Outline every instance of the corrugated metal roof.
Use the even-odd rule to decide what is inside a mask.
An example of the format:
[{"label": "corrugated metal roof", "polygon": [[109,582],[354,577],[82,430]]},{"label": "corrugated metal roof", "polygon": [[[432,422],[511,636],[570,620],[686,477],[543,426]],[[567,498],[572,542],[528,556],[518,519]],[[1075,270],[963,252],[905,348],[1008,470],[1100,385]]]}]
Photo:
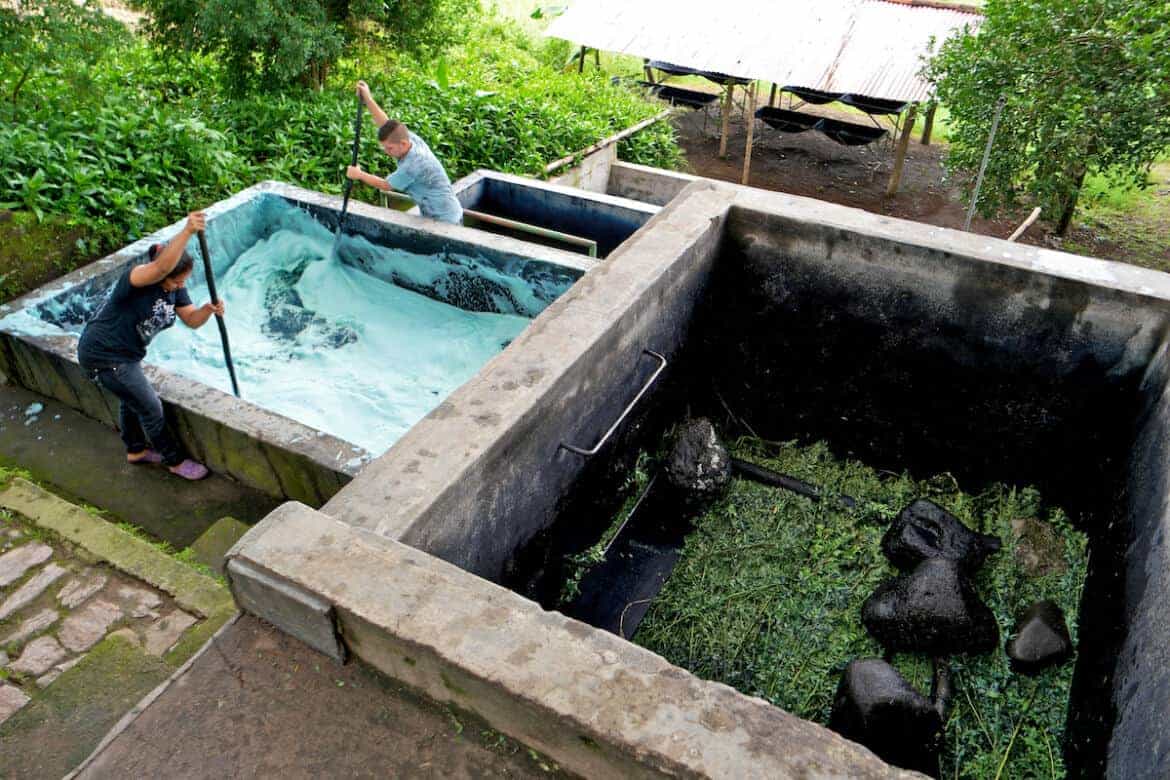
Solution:
[{"label": "corrugated metal roof", "polygon": [[921,101],[930,98],[930,86],[919,75],[932,38],[939,43],[968,25],[975,27],[982,17],[972,12],[885,0],[725,0],[704,3],[673,0],[578,0],[548,28],[546,34],[593,48],[670,62],[689,67],[787,85],[901,101]]}]

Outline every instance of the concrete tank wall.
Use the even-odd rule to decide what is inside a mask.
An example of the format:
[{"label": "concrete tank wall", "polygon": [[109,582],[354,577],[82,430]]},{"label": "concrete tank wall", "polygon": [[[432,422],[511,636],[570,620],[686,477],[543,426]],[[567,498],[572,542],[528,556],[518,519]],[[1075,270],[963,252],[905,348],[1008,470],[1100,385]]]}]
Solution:
[{"label": "concrete tank wall", "polygon": [[384,456],[368,466],[351,488],[322,509],[327,513],[410,544],[485,577],[495,579],[516,549],[555,518],[557,504],[586,464],[582,458],[559,447],[563,441],[590,447],[622,412],[656,365],[642,353],[648,348],[671,358],[680,349],[720,240],[723,208],[700,187],[686,206],[662,213],[650,223],[660,229],[641,234],[589,273],[534,321],[533,325],[473,379],[417,425]]},{"label": "concrete tank wall", "polygon": [[1115,662],[1112,701],[1116,720],[1108,751],[1107,775],[1111,778],[1170,777],[1170,739],[1166,732],[1166,718],[1170,713],[1170,574],[1170,446],[1170,344],[1164,343],[1143,388],[1148,404],[1131,451],[1127,489],[1129,529],[1125,540],[1124,612],[1127,629]]},{"label": "concrete tank wall", "polygon": [[584,157],[577,165],[548,180],[550,184],[577,188],[583,190],[602,193],[606,193],[612,165],[617,162],[617,145],[610,145]]},{"label": "concrete tank wall", "polygon": [[680,194],[687,186],[701,179],[692,175],[619,161],[611,166],[605,191],[615,196],[657,205],[664,206]]},{"label": "concrete tank wall", "polygon": [[[249,534],[237,552],[239,578],[256,566],[320,599],[313,620],[328,642],[344,643],[347,615],[365,615],[348,649],[440,698],[502,695],[526,715],[482,706],[493,725],[520,734],[535,714],[574,700],[592,712],[598,692],[627,708],[637,729],[605,737],[624,755],[656,756],[661,733],[636,730],[673,719],[705,723],[712,711],[668,692],[652,701],[622,686],[620,673],[598,688],[595,656],[556,652],[564,666],[549,683],[536,651],[622,641],[585,625],[559,622],[556,638],[537,626],[540,608],[486,583],[477,591],[471,572],[493,578],[510,552],[554,519],[560,501],[584,469],[558,446],[562,440],[591,445],[632,397],[642,378],[632,373],[645,347],[674,357],[688,337],[701,338],[706,324],[694,318],[706,293],[718,295],[721,274],[737,282],[742,298],[723,298],[725,317],[764,326],[743,332],[767,348],[791,346],[810,358],[818,337],[833,340],[823,359],[828,366],[836,349],[865,358],[848,336],[899,362],[923,354],[933,366],[956,371],[979,392],[980,374],[1025,377],[1022,385],[1004,384],[993,411],[1023,396],[1036,413],[1023,426],[1031,434],[1073,432],[1061,455],[1059,438],[1043,441],[1064,463],[1091,460],[1075,450],[1078,425],[1088,434],[1114,422],[1127,450],[1135,423],[1141,428],[1129,463],[1131,546],[1126,560],[1128,637],[1116,671],[1114,694],[1119,713],[1107,770],[1114,777],[1142,776],[1165,765],[1164,741],[1157,729],[1169,713],[1165,643],[1170,595],[1164,544],[1168,494],[1165,428],[1170,419],[1162,346],[1170,319],[1170,277],[1154,272],[907,222],[805,199],[704,182],[691,185],[643,229],[540,316],[523,336],[321,509],[331,518],[303,516],[321,544],[282,536],[287,511]],[[355,583],[350,542],[339,538],[332,520],[352,527],[355,543],[372,532],[457,564],[461,573],[378,545]],[[414,619],[450,597],[483,613],[455,621],[441,608],[435,625]],[[840,777],[839,745],[824,733],[811,738],[826,757],[820,773]],[[785,746],[761,744],[746,764],[745,777],[774,762]],[[425,675],[407,659],[391,657],[407,648],[424,646],[434,653]],[[1028,452],[1029,438],[1009,438],[983,443],[1010,455]],[[767,378],[786,356],[774,350],[746,376]],[[966,409],[954,430],[977,433],[983,409]],[[1049,388],[1077,402],[1062,406],[1018,391]],[[673,754],[682,773],[703,774],[703,757]],[[498,664],[482,664],[482,648],[497,641],[510,650]],[[577,745],[547,745],[550,752],[582,767]],[[1093,395],[1121,402],[1091,421]],[[888,415],[906,409],[891,394],[878,406]],[[939,399],[910,395],[926,416]],[[685,679],[684,670],[661,668],[662,679]],[[414,565],[408,578],[377,574]],[[249,608],[268,618],[263,599],[252,598]],[[732,692],[723,712],[747,699]],[[881,370],[873,359],[854,368]],[[622,653],[617,664],[643,663]]]},{"label": "concrete tank wall", "polygon": [[[479,212],[596,241],[598,256],[605,257],[642,226],[658,211],[658,207],[601,193],[594,193],[514,175],[480,170],[461,179],[453,185],[457,197],[466,210]],[[527,237],[516,234],[522,240],[541,240],[539,236]],[[474,215],[466,214],[464,219],[475,220]]]},{"label": "concrete tank wall", "polygon": [[[1124,449],[1135,417],[1139,382],[1170,324],[1168,309],[1134,292],[1001,262],[1016,249],[1004,242],[982,240],[992,251],[970,252],[948,244],[952,231],[889,224],[902,234],[892,237],[737,207],[731,211],[708,320],[698,331],[715,334],[704,352],[714,376],[734,376],[743,380],[722,390],[732,408],[745,414],[765,438],[818,437],[874,462],[938,473],[946,470],[975,482],[1005,480],[1072,490],[1087,476],[1101,483],[1119,479]],[[1084,459],[1084,469],[1069,469],[1070,461]],[[1066,255],[1070,271],[1078,259]]]}]

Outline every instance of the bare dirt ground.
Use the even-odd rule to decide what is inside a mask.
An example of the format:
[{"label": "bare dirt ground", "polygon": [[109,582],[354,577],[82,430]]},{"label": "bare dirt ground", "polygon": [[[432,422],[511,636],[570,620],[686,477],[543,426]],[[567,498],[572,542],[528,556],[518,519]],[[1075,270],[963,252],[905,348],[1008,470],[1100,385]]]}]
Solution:
[{"label": "bare dirt ground", "polygon": [[[780,133],[757,121],[755,132],[750,186],[810,197],[889,216],[904,218],[948,228],[962,229],[967,211],[956,183],[947,179],[943,165],[945,145],[922,146],[916,138],[910,144],[899,190],[892,198],[885,195],[894,159],[893,135],[867,146],[843,147],[815,130],[797,134]],[[1043,217],[1025,233],[1020,242],[1042,245],[1170,271],[1170,190],[1164,182],[1155,186],[1158,208],[1146,208],[1136,221],[1092,213],[1081,217],[1064,240],[1055,239]],[[703,112],[687,112],[674,119],[692,173],[710,178],[740,182],[746,141],[746,127],[738,111],[733,115],[726,160],[718,157],[719,112],[713,109],[704,129]],[[976,215],[971,231],[1006,239],[1028,215],[1031,208],[1024,207],[991,220]],[[856,114],[838,114],[823,106],[800,109],[862,123],[867,121]],[[1154,179],[1166,172],[1156,169]]]}]

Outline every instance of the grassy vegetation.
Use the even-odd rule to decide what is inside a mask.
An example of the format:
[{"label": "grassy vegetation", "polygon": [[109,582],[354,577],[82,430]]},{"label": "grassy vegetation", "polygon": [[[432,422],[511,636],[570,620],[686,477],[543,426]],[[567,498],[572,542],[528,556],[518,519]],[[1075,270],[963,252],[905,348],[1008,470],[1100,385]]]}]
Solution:
[{"label": "grassy vegetation", "polygon": [[[1035,490],[994,486],[977,495],[964,494],[948,474],[920,483],[904,475],[880,474],[859,463],[836,460],[823,444],[806,447],[744,439],[731,448],[734,454],[859,500],[859,510],[844,510],[831,501],[815,503],[794,494],[736,478],[729,492],[696,523],[698,529],[688,537],[681,561],[635,636],[637,642],[704,677],[731,684],[746,693],[762,697],[799,716],[826,724],[841,672],[850,659],[883,655],[880,646],[867,634],[860,620],[861,605],[879,584],[895,575],[878,546],[890,518],[917,497],[927,497],[950,510],[972,528],[999,536],[1006,546],[978,574],[976,586],[999,620],[1002,640],[1009,636],[1017,616],[1037,598],[1051,598],[1065,610],[1075,640],[1078,605],[1087,565],[1086,538],[1072,529],[1062,510],[1047,506]],[[1070,663],[1031,679],[1012,674],[1002,649],[989,655],[951,659],[957,692],[945,734],[943,777],[1062,777],[1061,748],[1072,668]],[[1012,520],[1032,517],[1052,525],[1060,540],[1049,573],[1030,575],[1019,565]],[[929,660],[905,656],[894,662],[921,692],[929,693]]]},{"label": "grassy vegetation", "polygon": [[[84,91],[60,87],[72,78],[39,81],[17,104],[0,106],[0,207],[16,215],[0,219],[0,303],[51,277],[180,218],[188,209],[207,204],[264,179],[275,178],[330,193],[341,192],[352,134],[353,82],[365,77],[384,107],[429,141],[454,179],[480,167],[538,176],[546,163],[579,150],[616,131],[658,113],[662,106],[633,91],[611,84],[604,73],[563,73],[556,52],[498,16],[469,20],[472,30],[465,42],[449,51],[441,63],[419,62],[388,47],[376,30],[371,30],[333,70],[323,90],[298,88],[241,95],[227,89],[223,67],[214,57],[170,57],[138,38],[118,35],[86,69]],[[682,159],[671,126],[659,123],[622,145],[621,154],[632,161],[674,168]],[[379,148],[366,122],[360,161],[373,171],[390,171],[392,164]],[[374,201],[373,188],[357,187],[355,197]]]},{"label": "grassy vegetation", "polygon": [[580,553],[569,556],[567,560],[568,565],[559,598],[559,606],[569,605],[580,593],[580,584],[585,575],[598,564],[605,560],[605,550],[612,542],[630,516],[650,481],[654,465],[654,457],[640,450],[633,470],[619,489],[619,494],[627,496],[606,529],[594,544]]},{"label": "grassy vegetation", "polygon": [[[157,549],[164,554],[174,558],[197,572],[226,586],[227,582],[224,576],[205,564],[199,561],[193,549],[189,547],[179,550],[166,541],[155,538],[136,525],[122,520],[115,523],[119,529]],[[93,512],[100,516],[101,512]]]},{"label": "grassy vegetation", "polygon": [[1088,176],[1077,222],[1079,227],[1063,245],[1065,250],[1088,255],[1101,255],[1105,245],[1113,244],[1126,262],[1161,271],[1170,271],[1170,152],[1166,157],[1154,166],[1150,176],[1150,187],[1143,189],[1131,186],[1119,186],[1100,175]]},{"label": "grassy vegetation", "polygon": [[0,465],[0,490],[4,490],[14,478],[22,478],[31,481],[32,477],[30,473],[23,469],[8,467]]}]

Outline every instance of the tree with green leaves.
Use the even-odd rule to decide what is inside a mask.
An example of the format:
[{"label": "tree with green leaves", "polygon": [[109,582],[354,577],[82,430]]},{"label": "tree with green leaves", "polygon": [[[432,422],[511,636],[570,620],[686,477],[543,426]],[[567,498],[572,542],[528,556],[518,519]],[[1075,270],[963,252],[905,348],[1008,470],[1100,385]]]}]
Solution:
[{"label": "tree with green leaves", "polygon": [[936,87],[939,100],[949,109],[953,126],[948,164],[952,170],[971,172],[978,168],[987,142],[998,99],[1006,102],[978,203],[987,215],[1028,195],[1057,220],[1057,233],[1063,235],[1070,225],[1086,174],[1103,173],[1118,183],[1146,184],[1151,165],[1170,145],[1170,3],[1165,0],[988,0],[982,25],[977,32],[948,39],[928,65],[926,72]]},{"label": "tree with green leaves", "polygon": [[280,87],[298,82],[318,88],[323,85],[330,68],[359,30],[370,34],[385,45],[419,55],[431,55],[449,43],[463,38],[468,16],[478,11],[478,0],[138,0],[153,16],[149,28],[156,41],[173,50],[197,52],[221,57],[229,83],[239,91],[258,86]]},{"label": "tree with green leaves", "polygon": [[42,91],[35,82],[53,80],[63,86],[56,92],[83,91],[90,66],[111,46],[129,34],[123,26],[103,13],[94,0],[12,0],[7,3],[0,3],[0,92],[14,114],[18,112],[23,95]]},{"label": "tree with green leaves", "polygon": [[318,87],[323,81],[329,64],[340,55],[344,44],[343,27],[328,17],[326,4],[315,0],[142,0],[142,5],[152,16],[148,28],[155,41],[172,51],[191,51],[220,57],[229,84],[239,92],[260,82],[279,86],[302,80]]}]

